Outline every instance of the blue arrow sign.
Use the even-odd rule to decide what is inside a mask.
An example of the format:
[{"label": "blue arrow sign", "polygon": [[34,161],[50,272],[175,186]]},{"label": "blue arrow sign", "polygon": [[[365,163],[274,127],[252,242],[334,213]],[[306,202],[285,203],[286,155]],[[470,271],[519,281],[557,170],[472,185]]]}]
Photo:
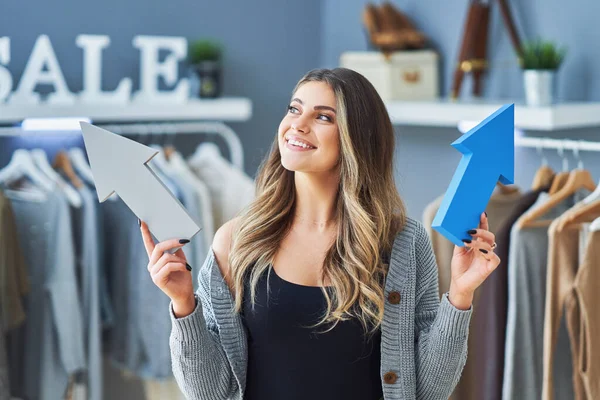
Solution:
[{"label": "blue arrow sign", "polygon": [[514,105],[510,104],[502,107],[468,132],[451,144],[463,154],[462,158],[451,181],[432,224],[432,228],[438,231],[457,246],[464,246],[462,239],[471,239],[467,231],[479,227],[480,214],[484,212],[498,180],[504,184],[512,184],[514,180]]}]

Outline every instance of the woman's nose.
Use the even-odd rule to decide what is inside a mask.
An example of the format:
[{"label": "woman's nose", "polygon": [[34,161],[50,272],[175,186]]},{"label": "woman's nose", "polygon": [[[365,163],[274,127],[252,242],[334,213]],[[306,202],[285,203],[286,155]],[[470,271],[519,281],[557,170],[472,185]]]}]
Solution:
[{"label": "woman's nose", "polygon": [[292,124],[292,129],[298,132],[300,132],[304,133],[308,132],[308,128],[307,124],[301,121],[297,121]]}]

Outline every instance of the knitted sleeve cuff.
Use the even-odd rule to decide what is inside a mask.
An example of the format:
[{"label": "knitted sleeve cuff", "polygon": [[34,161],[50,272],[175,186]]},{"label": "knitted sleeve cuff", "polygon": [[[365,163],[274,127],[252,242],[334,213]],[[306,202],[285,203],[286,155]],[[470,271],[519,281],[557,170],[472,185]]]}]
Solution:
[{"label": "knitted sleeve cuff", "polygon": [[195,295],[196,307],[192,313],[182,318],[177,318],[174,313],[172,300],[169,305],[169,311],[172,323],[172,335],[174,339],[183,342],[197,341],[202,337],[203,332],[207,330],[201,304],[201,303],[197,295]]},{"label": "knitted sleeve cuff", "polygon": [[468,336],[469,326],[470,321],[473,309],[473,305],[467,310],[461,310],[457,308],[449,301],[448,292],[445,292],[442,297],[439,310],[440,322],[443,331],[450,333],[454,337],[463,338]]}]

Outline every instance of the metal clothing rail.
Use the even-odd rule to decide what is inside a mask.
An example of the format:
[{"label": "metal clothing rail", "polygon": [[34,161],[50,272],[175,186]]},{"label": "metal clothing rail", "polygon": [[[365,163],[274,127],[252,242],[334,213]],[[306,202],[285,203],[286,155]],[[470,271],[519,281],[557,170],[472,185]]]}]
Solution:
[{"label": "metal clothing rail", "polygon": [[600,151],[600,142],[595,142],[579,140],[563,139],[536,138],[532,137],[515,137],[515,146],[524,147],[528,147],[540,149],[554,149],[564,151],[564,150],[579,151]]},{"label": "metal clothing rail", "polygon": [[241,141],[233,129],[221,122],[175,122],[173,123],[153,123],[131,124],[107,124],[109,125],[100,124],[96,125],[102,128],[121,135],[140,134],[159,135],[164,134],[168,135],[187,134],[215,134],[222,137],[225,141],[230,151],[232,164],[243,171],[243,149]]},{"label": "metal clothing rail", "polygon": [[[243,171],[243,149],[241,141],[235,131],[222,122],[184,122],[160,123],[109,124],[94,124],[115,134],[126,135],[138,134],[145,135],[164,135],[191,134],[216,134],[224,139],[229,149],[232,164]],[[48,135],[50,133],[81,134],[81,131],[77,129],[59,129],[53,130],[39,129],[27,130],[20,127],[0,127],[0,136]]]}]

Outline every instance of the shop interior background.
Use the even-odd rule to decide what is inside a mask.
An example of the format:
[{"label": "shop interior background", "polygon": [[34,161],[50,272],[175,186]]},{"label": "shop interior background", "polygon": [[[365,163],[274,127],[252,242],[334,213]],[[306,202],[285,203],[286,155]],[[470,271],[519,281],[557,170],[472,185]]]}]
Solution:
[{"label": "shop interior background", "polygon": [[[249,121],[229,124],[239,136],[243,144],[246,173],[253,177],[260,162],[268,150],[287,105],[294,85],[306,72],[314,68],[339,66],[339,56],[346,51],[368,49],[360,15],[366,3],[358,0],[250,1],[194,1],[122,0],[86,1],[64,0],[59,1],[0,1],[0,36],[11,37],[11,61],[9,67],[15,82],[19,81],[35,40],[41,33],[49,36],[70,90],[75,93],[82,89],[82,51],[75,44],[75,37],[81,33],[109,35],[112,43],[103,53],[103,90],[113,90],[123,77],[131,77],[136,92],[139,78],[139,54],[132,45],[134,35],[184,36],[190,40],[205,37],[217,38],[225,47],[222,96],[248,97],[252,102],[252,116]],[[600,1],[580,0],[568,3],[560,0],[508,1],[522,39],[541,37],[559,42],[569,49],[559,73],[557,92],[557,101],[600,101],[600,25],[597,21],[600,10]],[[407,204],[409,215],[420,221],[425,206],[445,191],[461,155],[449,145],[462,134],[455,128],[420,127],[397,125],[396,178],[401,195]],[[469,1],[399,0],[392,3],[410,17],[431,40],[440,56],[440,96],[448,96]],[[522,74],[498,9],[494,4],[491,16],[488,55],[491,66],[484,77],[484,98],[521,103],[524,97]],[[43,147],[51,158],[59,148],[84,144],[79,137],[0,137],[0,166],[7,165],[15,148]],[[533,148],[517,148],[515,156],[515,183],[527,191],[541,160]],[[600,127],[552,131],[526,131],[527,136],[598,141]],[[136,379],[121,379],[120,383],[105,388],[105,398],[137,400],[143,394]],[[596,152],[581,152],[581,158],[596,180],[600,177],[600,160]],[[198,139],[191,135],[177,135],[174,145],[186,155],[198,146]],[[556,151],[545,150],[544,154],[557,172],[561,169],[561,160]],[[471,77],[467,75],[461,97],[465,98],[470,91]],[[571,153],[567,152],[571,169],[576,165]],[[182,65],[180,77],[190,73]],[[107,376],[114,372],[107,366]]]}]

